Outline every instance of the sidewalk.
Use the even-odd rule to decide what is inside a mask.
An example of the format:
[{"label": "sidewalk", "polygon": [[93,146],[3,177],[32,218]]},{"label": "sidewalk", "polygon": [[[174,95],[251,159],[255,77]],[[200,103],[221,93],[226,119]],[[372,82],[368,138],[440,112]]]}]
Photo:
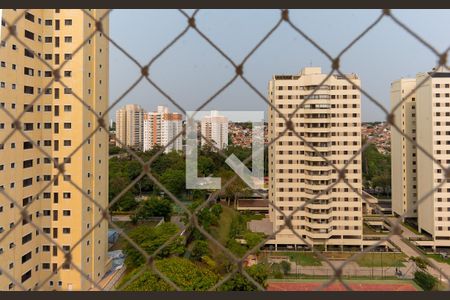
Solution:
[{"label": "sidewalk", "polygon": [[[404,242],[398,235],[393,235],[390,239],[392,243],[396,244],[401,250],[404,254],[408,256],[408,258],[412,256],[423,256],[423,255],[420,251]],[[432,261],[437,268],[448,277],[450,278],[450,265],[445,263],[438,262],[435,260],[431,258],[427,257],[428,259]],[[446,280],[441,274],[439,271],[434,268],[430,267],[428,267],[428,271],[434,276],[440,279],[445,282]]]},{"label": "sidewalk", "polygon": [[[122,277],[126,270],[126,266],[125,265],[120,269],[113,272],[112,272],[102,279],[98,284],[101,289],[101,291],[109,291],[114,290],[114,288],[119,281]],[[89,289],[92,291],[99,291],[96,287]]]}]

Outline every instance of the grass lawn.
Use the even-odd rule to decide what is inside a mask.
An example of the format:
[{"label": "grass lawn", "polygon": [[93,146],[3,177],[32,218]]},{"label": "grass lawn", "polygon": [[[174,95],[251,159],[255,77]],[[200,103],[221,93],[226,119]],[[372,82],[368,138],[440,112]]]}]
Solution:
[{"label": "grass lawn", "polygon": [[437,261],[442,263],[446,263],[450,265],[450,258],[445,259],[439,254],[426,254],[426,256],[431,258]]},{"label": "grass lawn", "polygon": [[357,260],[358,265],[362,267],[402,267],[405,265],[402,263],[406,261],[406,256],[402,253],[385,253],[381,252],[379,253],[366,253],[361,256]]},{"label": "grass lawn", "polygon": [[[406,256],[402,253],[391,253],[380,252],[376,253],[365,253],[356,260],[359,266],[364,267],[401,267],[405,265],[402,263],[406,261]],[[328,258],[334,260],[346,260],[353,256],[357,254],[357,252],[323,252],[322,254]]]},{"label": "grass lawn", "polygon": [[402,225],[411,231],[415,234],[418,235],[422,235],[422,234],[418,232],[418,230],[410,225],[411,224],[405,223],[401,223]]},{"label": "grass lawn", "polygon": [[364,224],[363,227],[363,234],[374,235],[386,235],[389,233],[387,232],[380,232],[375,230],[371,227],[366,224]]},{"label": "grass lawn", "polygon": [[311,252],[290,252],[286,251],[288,252],[271,252],[271,255],[276,256],[288,256],[290,261],[295,262],[299,265],[304,266],[321,266],[321,261],[317,258],[315,254]]},{"label": "grass lawn", "polygon": [[231,208],[223,205],[222,208],[222,212],[220,216],[219,225],[218,227],[212,227],[211,230],[211,235],[219,241],[222,245],[226,245],[227,242],[229,238],[230,228],[233,218],[237,216],[238,212]]}]

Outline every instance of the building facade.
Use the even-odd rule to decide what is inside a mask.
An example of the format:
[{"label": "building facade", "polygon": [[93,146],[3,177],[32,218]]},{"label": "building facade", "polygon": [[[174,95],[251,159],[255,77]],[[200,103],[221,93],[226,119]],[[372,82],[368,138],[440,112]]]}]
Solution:
[{"label": "building facade", "polygon": [[[399,215],[403,215],[407,218],[417,218],[417,208],[414,207],[417,201],[417,155],[415,147],[403,136],[397,130],[391,129],[391,154],[392,202],[392,208],[395,213]],[[391,104],[393,108],[407,96],[410,95],[398,108],[394,113],[395,122],[402,131],[402,133],[415,139],[416,137],[416,98],[414,93],[410,94],[416,88],[416,78],[412,79],[403,79],[395,81],[391,85]]]},{"label": "building facade", "polygon": [[141,106],[134,104],[129,104],[116,111],[116,146],[121,147],[127,146],[134,149],[141,150],[143,149],[144,133],[144,117],[145,111]]},{"label": "building facade", "polygon": [[[311,148],[298,137],[289,131],[269,146],[269,200],[288,216],[299,207],[304,207],[292,216],[292,226],[300,238],[287,228],[281,230],[274,238],[265,244],[277,248],[300,249],[308,245],[327,249],[358,248],[363,247],[362,199],[342,180],[330,188],[338,179],[338,172],[314,150],[319,152],[340,170],[355,154],[356,156],[349,164],[345,172],[345,177],[352,186],[361,193],[362,189],[361,166],[361,154],[356,155],[361,146],[361,95],[357,88],[339,75],[333,75],[324,82],[312,96],[302,105],[312,91],[326,78],[327,74],[323,74],[320,68],[310,67],[303,69],[299,75],[275,75],[269,83],[269,99],[271,104],[287,117],[292,116],[293,129],[315,149]],[[269,105],[269,123],[268,128],[269,142],[280,136],[286,128],[285,119]],[[283,215],[270,206],[269,215],[275,233],[285,222]],[[360,86],[360,80],[356,74],[347,74],[354,84]]]},{"label": "building facade", "polygon": [[[3,20],[1,30],[2,41],[8,33],[7,23],[11,23],[17,18],[16,28],[17,36],[25,43],[26,47],[12,37],[2,43],[0,50],[0,190],[0,286],[0,290],[32,290],[39,286],[43,290],[88,290],[92,285],[76,268],[97,282],[105,275],[107,261],[107,235],[108,225],[106,221],[100,221],[102,217],[101,209],[94,204],[81,191],[89,195],[103,208],[108,205],[108,133],[102,129],[90,136],[97,124],[97,118],[90,110],[109,120],[105,112],[108,106],[108,87],[109,41],[100,33],[90,36],[96,28],[95,22],[80,10],[32,9],[25,13],[18,9],[5,9],[1,11]],[[60,68],[61,82],[52,82],[53,73],[40,59],[55,69]],[[20,129],[26,136],[17,132],[8,138],[15,125],[9,115],[15,118],[20,117]],[[43,231],[38,230],[20,216],[23,206],[29,218]],[[87,10],[94,18],[100,18],[107,10]],[[65,264],[65,252],[71,250],[73,266]],[[64,164],[64,175],[58,173],[55,164]],[[104,32],[108,33],[108,17],[102,21]],[[87,38],[87,43],[77,53],[72,54]],[[17,279],[16,285],[7,274]],[[9,196],[18,203],[12,205]],[[84,106],[75,96],[85,101]],[[63,252],[54,244],[62,245]],[[41,152],[37,146],[41,147],[46,153]]]},{"label": "building facade", "polygon": [[158,106],[156,112],[149,112],[144,114],[143,131],[143,151],[147,151],[152,149],[156,145],[164,146],[166,153],[173,151],[182,151],[182,135],[178,135],[182,132],[182,115],[178,113],[169,113],[169,108],[162,106]]},{"label": "building facade", "polygon": [[221,150],[226,148],[228,145],[228,119],[224,116],[219,115],[219,111],[211,111],[210,115],[204,116],[201,120],[201,132],[202,136],[201,139],[201,146],[210,145],[211,142],[216,148]]},{"label": "building facade", "polygon": [[[393,196],[393,210],[396,215],[404,215],[408,218],[417,218],[417,225],[420,232],[427,234],[431,237],[429,241],[419,242],[425,246],[438,247],[450,247],[450,185],[444,171],[438,164],[398,133],[393,130],[392,143],[398,145],[392,152],[392,161],[402,159],[402,167],[398,162],[392,166],[392,185],[397,191]],[[409,83],[404,89],[404,97],[410,91],[418,87],[413,94],[399,108],[402,118],[397,111],[395,123],[429,154],[447,169],[450,165],[450,130],[450,70],[442,68],[434,72],[425,72],[417,74],[416,79],[403,79],[392,84],[391,91],[391,97],[392,105],[399,103],[403,97],[399,95],[399,82],[405,81]],[[410,109],[408,114],[408,105]]]}]

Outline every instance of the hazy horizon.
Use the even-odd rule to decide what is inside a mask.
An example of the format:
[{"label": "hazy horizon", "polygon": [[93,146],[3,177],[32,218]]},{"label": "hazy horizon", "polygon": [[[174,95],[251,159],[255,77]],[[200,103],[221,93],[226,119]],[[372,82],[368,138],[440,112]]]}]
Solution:
[{"label": "hazy horizon", "polygon": [[[390,19],[385,17],[380,23],[350,49],[341,59],[341,70],[345,73],[357,73],[361,79],[362,88],[390,110],[389,90],[391,82],[404,77],[415,77],[416,73],[432,70],[438,59],[432,52]],[[150,70],[150,78],[186,110],[195,110],[235,75],[233,66],[191,28],[186,34],[154,63]],[[282,23],[269,39],[256,51],[244,65],[244,76],[266,97],[268,83],[274,74],[297,74],[303,67],[318,66],[327,74],[331,69],[331,62],[287,24]],[[176,10],[117,10],[110,12],[110,37],[142,64],[146,64],[183,30],[187,23],[186,17]],[[196,16],[197,27],[238,64],[278,21],[281,13],[277,10],[201,10]],[[381,14],[381,10],[290,10],[290,20],[334,57],[375,20]],[[393,14],[440,52],[448,49],[450,37],[450,10],[392,10]],[[267,110],[267,104],[239,78],[202,110],[240,110],[244,111]],[[110,102],[115,101],[141,75],[138,67],[114,46],[110,44]],[[156,105],[166,105],[172,111],[179,112],[169,101],[144,79],[111,111],[110,119],[115,119],[115,109],[130,103],[138,104],[148,111],[156,110]],[[384,120],[384,113],[363,95],[362,102],[362,121],[367,122]]]}]

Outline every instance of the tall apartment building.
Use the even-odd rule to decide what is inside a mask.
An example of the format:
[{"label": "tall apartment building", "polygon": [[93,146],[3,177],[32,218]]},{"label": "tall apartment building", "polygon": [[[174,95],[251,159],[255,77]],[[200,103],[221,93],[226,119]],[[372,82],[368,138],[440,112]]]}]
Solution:
[{"label": "tall apartment building", "polygon": [[[3,20],[1,30],[2,44],[0,49],[0,190],[0,250],[0,290],[21,290],[19,284],[28,290],[42,284],[42,290],[88,290],[92,284],[73,266],[65,264],[65,252],[61,251],[31,224],[21,218],[21,208],[25,206],[29,218],[66,251],[72,250],[72,263],[94,281],[98,281],[105,275],[107,261],[107,235],[108,223],[104,221],[95,226],[102,218],[101,210],[68,181],[70,179],[83,191],[105,208],[108,203],[108,133],[102,129],[89,138],[98,120],[74,95],[80,96],[91,110],[109,119],[104,113],[108,106],[108,83],[109,43],[100,32],[90,37],[96,26],[92,19],[79,10],[31,9],[21,17],[23,10],[5,9],[1,11]],[[16,27],[17,36],[28,46],[23,46],[13,37],[3,41],[8,32],[5,22],[12,22],[19,17]],[[17,132],[5,141],[15,125],[5,110],[15,118],[20,117],[21,129],[30,139]],[[58,173],[51,159],[42,153],[34,143],[40,146],[59,164],[64,163],[65,173],[54,178]],[[53,74],[39,57],[55,69],[59,68],[66,62],[60,71],[61,81],[50,84]],[[100,18],[107,10],[87,10],[96,18]],[[83,41],[89,38],[89,42],[75,54],[71,55]],[[18,206],[12,204],[3,192],[17,201]],[[104,32],[108,32],[108,18],[103,21]],[[16,279],[18,284],[14,283],[7,274]],[[78,145],[83,145],[74,153]]]},{"label": "tall apartment building", "polygon": [[145,111],[141,106],[134,104],[129,104],[116,111],[116,141],[117,139],[116,146],[121,147],[126,146],[140,150],[144,149],[143,148],[144,132],[144,117]]},{"label": "tall apartment building", "polygon": [[[430,241],[420,242],[423,246],[440,247],[450,247],[450,187],[449,180],[445,178],[445,173],[437,164],[421,151],[416,148],[394,129],[392,135],[392,161],[396,163],[392,165],[393,207],[394,214],[401,215],[405,214],[406,218],[417,218],[418,230],[431,236]],[[391,102],[393,107],[420,83],[425,81],[399,108],[395,116],[395,121],[402,131],[411,137],[447,169],[450,165],[450,70],[441,68],[434,73],[426,72],[417,74],[415,79],[404,79],[393,82],[391,86]],[[436,192],[428,193],[437,187]]]},{"label": "tall apartment building", "polygon": [[[404,137],[399,132],[392,128],[391,131],[391,151],[392,195],[392,210],[399,215],[405,215],[405,218],[417,218],[417,208],[414,207],[417,201],[417,155],[415,147]],[[395,121],[404,134],[416,140],[416,99],[415,94],[410,94],[416,88],[416,78],[412,79],[401,79],[396,81],[391,84],[391,105],[393,107],[408,95],[410,95],[394,113]]]},{"label": "tall apartment building", "polygon": [[[316,152],[290,131],[269,146],[269,200],[288,215],[307,201],[312,201],[293,215],[292,222],[295,232],[313,246],[327,249],[358,248],[363,247],[362,234],[363,225],[362,216],[362,199],[342,181],[333,186],[330,191],[325,192],[338,178],[337,171]],[[275,75],[269,83],[269,102],[278,109],[280,113],[287,117],[291,116],[294,130],[340,170],[361,147],[361,96],[359,90],[339,75],[333,75],[324,82],[302,107],[301,104],[308,96],[328,75],[321,73],[321,68],[307,66],[297,75]],[[278,248],[299,249],[305,247],[306,243],[288,229],[283,229],[271,240],[265,244]],[[346,180],[361,193],[362,189],[361,166],[361,157],[359,153],[350,163],[345,172]],[[275,140],[286,128],[285,120],[269,105],[269,122],[268,129],[269,141]],[[283,216],[270,206],[269,216],[273,226],[273,232],[278,231],[285,221]],[[356,74],[347,74],[350,79],[359,86],[361,81]],[[292,116],[297,107],[299,110]]]},{"label": "tall apartment building", "polygon": [[224,116],[219,115],[219,111],[211,111],[209,115],[203,117],[201,121],[201,135],[202,133],[201,142],[201,146],[209,145],[208,141],[214,144],[216,148],[221,149],[219,150],[226,148],[228,145],[228,119]]},{"label": "tall apartment building", "polygon": [[143,150],[147,151],[151,149],[156,145],[164,146],[166,153],[173,151],[182,151],[182,137],[181,135],[177,138],[169,145],[169,144],[182,130],[182,115],[178,113],[169,113],[169,108],[162,106],[158,106],[156,112],[149,112],[144,114],[143,131],[144,129],[143,140]]}]

